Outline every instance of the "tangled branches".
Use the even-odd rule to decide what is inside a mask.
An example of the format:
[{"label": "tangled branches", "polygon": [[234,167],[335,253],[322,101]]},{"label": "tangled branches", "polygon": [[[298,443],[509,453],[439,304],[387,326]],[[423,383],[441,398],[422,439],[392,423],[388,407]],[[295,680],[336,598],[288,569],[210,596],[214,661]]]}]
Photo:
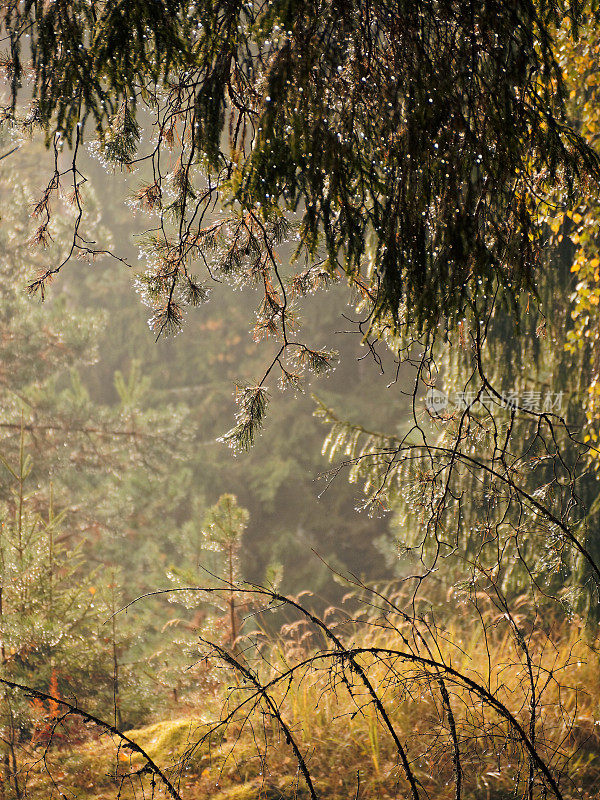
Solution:
[{"label": "tangled branches", "polygon": [[[40,293],[71,257],[108,254],[85,240],[82,230],[81,174],[76,157],[85,132],[99,158],[112,169],[139,170],[141,185],[134,191],[133,204],[156,219],[141,253],[147,267],[139,279],[139,291],[152,309],[151,325],[157,336],[179,331],[187,308],[205,302],[214,283],[225,281],[261,288],[255,336],[276,338],[275,351],[262,380],[248,381],[244,388],[260,390],[274,367],[283,385],[299,388],[303,372],[327,370],[332,354],[290,338],[296,319],[293,299],[344,277],[369,313],[367,327],[371,333],[433,331],[441,318],[456,321],[498,289],[513,303],[523,289],[536,292],[545,263],[547,228],[542,218],[550,203],[565,207],[590,193],[600,177],[599,157],[568,116],[555,32],[576,40],[581,21],[595,25],[597,10],[580,3],[478,2],[311,2],[239,3],[178,0],[129,4],[128,13],[107,3],[41,4],[6,2],[1,24],[10,49],[2,64],[11,98],[2,115],[8,125],[36,126],[74,146],[69,170],[76,216],[72,245],[60,264],[46,268],[29,286]],[[262,420],[242,415],[225,439],[235,447],[249,447]],[[42,245],[48,234],[48,200],[58,192],[63,174],[57,167],[38,208],[42,219],[35,236]],[[21,79],[32,75],[34,99],[27,113],[20,113]],[[282,262],[295,261],[300,267],[282,268],[276,250],[287,239],[290,246]]]}]

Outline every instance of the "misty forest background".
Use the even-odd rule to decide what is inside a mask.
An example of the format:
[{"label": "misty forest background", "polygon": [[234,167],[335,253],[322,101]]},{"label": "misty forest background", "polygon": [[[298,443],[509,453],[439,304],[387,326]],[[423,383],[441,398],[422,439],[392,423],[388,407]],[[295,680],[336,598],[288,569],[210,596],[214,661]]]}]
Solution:
[{"label": "misty forest background", "polygon": [[[106,257],[74,268],[42,304],[24,293],[23,276],[31,273],[30,213],[39,184],[40,166],[51,162],[39,135],[2,161],[3,369],[2,390],[4,549],[4,647],[13,677],[45,690],[58,689],[127,730],[203,701],[192,666],[197,655],[197,632],[215,627],[227,642],[230,622],[209,604],[181,603],[178,596],[146,598],[115,618],[111,614],[147,592],[228,579],[228,561],[206,537],[208,511],[227,493],[248,515],[235,545],[235,580],[267,581],[292,595],[309,588],[318,611],[340,601],[346,590],[336,582],[332,569],[374,580],[390,580],[400,568],[390,517],[358,512],[363,492],[333,471],[322,447],[327,429],[314,415],[316,400],[307,392],[274,398],[266,431],[250,452],[237,457],[218,440],[235,416],[235,381],[259,373],[265,359],[248,326],[257,302],[255,290],[226,291],[200,312],[191,314],[184,330],[175,337],[157,339],[147,327],[148,312],[136,296],[134,271]],[[321,343],[333,343],[342,357],[333,375],[313,380],[309,389],[343,416],[398,431],[410,413],[400,380],[395,391],[383,391],[390,379],[361,343],[361,335],[348,323],[353,307],[336,287],[308,307],[305,320]],[[127,202],[132,182],[126,175],[107,183],[104,169],[90,157],[85,160],[95,188],[90,193],[95,237],[135,265],[139,249]],[[56,219],[53,243],[33,259],[45,262],[68,244],[71,223],[68,211]],[[11,602],[25,598],[17,616]],[[12,725],[23,723],[17,709]],[[62,592],[59,614],[53,605]]]},{"label": "misty forest background", "polygon": [[[239,547],[239,576],[260,582],[271,569],[292,595],[310,586],[321,609],[342,596],[327,566],[375,579],[391,579],[397,566],[389,520],[355,513],[361,499],[358,488],[330,474],[331,466],[321,451],[327,429],[312,415],[316,405],[309,393],[276,398],[266,431],[249,454],[235,458],[218,440],[233,420],[235,381],[259,373],[265,359],[247,326],[257,303],[253,290],[224,292],[200,313],[191,313],[185,329],[174,338],[155,339],[147,324],[148,313],[135,294],[133,271],[105,258],[71,271],[43,305],[24,296],[18,276],[30,268],[31,250],[27,242],[30,208],[22,196],[34,197],[40,162],[49,156],[38,137],[3,163],[4,317],[3,459],[18,474],[21,446],[28,463],[23,492],[33,514],[53,504],[61,516],[56,532],[57,542],[78,554],[81,568],[98,576],[86,579],[87,591],[96,589],[118,607],[149,591],[166,588],[183,576],[198,583],[202,566],[213,569],[202,533],[207,512],[223,493],[233,494],[250,516]],[[346,356],[332,376],[314,381],[310,388],[342,415],[396,429],[409,412],[400,382],[395,392],[382,392],[389,379],[361,347],[360,336],[342,316],[352,313],[342,292],[333,290],[307,309],[308,323],[323,343],[331,342]],[[148,676],[143,700],[138,683],[148,661],[165,648],[165,625],[172,620],[194,620],[180,605],[150,600],[129,610],[120,650],[133,676],[137,665],[141,670],[132,687],[140,702],[137,709],[125,703],[128,725],[146,718],[172,689],[168,680],[158,688]],[[139,255],[127,202],[131,180],[119,179],[120,197],[100,166],[90,159],[86,166],[94,176],[95,234],[135,265]],[[69,240],[69,218],[59,219],[55,253]],[[5,502],[14,502],[15,484],[5,481]],[[122,680],[123,692],[132,678]]]}]

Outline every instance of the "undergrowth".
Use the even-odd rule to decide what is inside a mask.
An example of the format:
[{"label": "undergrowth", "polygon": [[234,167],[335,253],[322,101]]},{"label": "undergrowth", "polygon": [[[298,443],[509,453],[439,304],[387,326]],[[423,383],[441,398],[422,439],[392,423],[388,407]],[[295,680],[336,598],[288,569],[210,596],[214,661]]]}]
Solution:
[{"label": "undergrowth", "polygon": [[[351,619],[332,611],[326,629],[343,643],[346,655],[334,652],[328,634],[308,618],[285,625],[277,638],[260,631],[246,632],[232,648],[205,643],[205,657],[190,670],[196,685],[183,705],[173,709],[170,719],[127,733],[168,777],[180,798],[238,800],[312,797],[295,746],[310,776],[315,796],[332,800],[352,798],[411,798],[414,792],[390,730],[395,730],[407,757],[419,796],[447,800],[500,800],[549,797],[553,794],[503,709],[528,733],[542,762],[549,767],[563,798],[594,797],[600,786],[600,675],[597,639],[572,620],[560,622],[519,599],[508,613],[478,597],[479,625],[452,596],[448,623],[434,623],[432,613],[411,617],[389,608]],[[23,742],[20,773],[28,798],[77,797],[86,800],[169,796],[142,754],[130,751],[117,737],[91,731],[76,745],[63,738],[42,745]],[[382,708],[378,708],[362,676],[376,692]]]}]

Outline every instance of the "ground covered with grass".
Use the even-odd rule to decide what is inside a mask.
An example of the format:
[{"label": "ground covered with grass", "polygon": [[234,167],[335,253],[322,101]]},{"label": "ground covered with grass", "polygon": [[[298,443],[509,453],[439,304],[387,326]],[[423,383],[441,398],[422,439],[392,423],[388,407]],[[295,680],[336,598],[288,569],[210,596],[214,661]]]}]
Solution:
[{"label": "ground covered with grass", "polygon": [[[198,689],[166,719],[127,733],[161,769],[182,799],[238,800],[312,797],[294,749],[296,744],[319,798],[411,798],[413,794],[391,731],[395,731],[410,762],[420,796],[446,800],[457,798],[456,746],[460,751],[459,787],[462,800],[552,797],[552,792],[536,768],[530,777],[531,763],[525,744],[502,709],[506,709],[534,742],[537,753],[552,772],[563,798],[594,797],[600,789],[600,668],[596,639],[578,626],[532,625],[525,614],[517,618],[520,634],[506,617],[490,614],[480,626],[435,628],[425,621],[419,630],[389,616],[345,629],[344,640],[352,657],[338,658],[316,634],[294,627],[274,643],[264,638],[251,648],[234,647],[230,655],[248,674],[235,670],[217,647],[197,669]],[[20,790],[30,798],[74,797],[91,800],[169,796],[160,778],[150,770],[144,757],[124,747],[118,737],[79,727],[70,717],[56,722],[53,738],[24,745],[19,757]],[[433,662],[448,665],[444,671],[398,655],[411,645],[413,653],[427,650]],[[500,703],[487,702],[473,685],[481,687]],[[379,708],[361,676],[365,675],[380,701]],[[439,692],[443,680],[447,700]]]}]

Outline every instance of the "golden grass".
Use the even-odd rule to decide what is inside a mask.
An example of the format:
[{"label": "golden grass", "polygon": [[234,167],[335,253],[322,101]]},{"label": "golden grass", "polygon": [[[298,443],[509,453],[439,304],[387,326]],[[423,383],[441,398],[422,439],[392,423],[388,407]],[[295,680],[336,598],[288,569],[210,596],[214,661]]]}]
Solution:
[{"label": "golden grass", "polygon": [[[195,747],[216,721],[249,695],[232,671],[221,671],[221,684],[206,690],[201,699],[202,712],[158,723],[129,733],[168,774],[183,798],[231,800],[309,797],[293,753],[272,716],[266,716],[264,705],[247,718],[248,704],[223,727]],[[319,796],[331,800],[355,798],[360,774],[359,796],[362,800],[410,797],[396,749],[358,674],[335,659],[321,658],[300,669],[293,678],[273,687],[271,694],[305,758]],[[600,663],[594,642],[583,636],[575,625],[565,625],[557,632],[529,631],[527,638],[537,696],[536,746],[542,758],[560,778],[564,798],[595,797],[600,786]],[[448,800],[455,797],[453,750],[448,717],[440,696],[439,673],[396,657],[379,658],[373,651],[356,656],[376,690],[412,761],[412,768],[427,797]],[[523,746],[500,713],[479,699],[458,677],[444,673],[462,753],[463,800],[506,800],[510,797],[526,797],[527,758]],[[465,677],[490,690],[524,728],[528,727],[532,685],[524,652],[502,616],[472,629],[459,620],[435,634],[435,660],[443,661]],[[59,797],[57,790],[87,800],[115,797],[120,786],[122,800],[149,795],[149,777],[123,777],[143,767],[143,758],[120,751],[105,736],[70,748],[50,748],[47,760],[56,788],[40,762],[29,766],[28,791],[31,798]],[[352,631],[353,646],[405,651],[409,628],[390,618],[379,624],[365,623]],[[264,683],[299,661],[318,655],[318,647],[293,647],[282,641],[262,648],[262,659],[253,663]],[[538,780],[533,796],[545,796]],[[165,796],[162,787],[157,783],[154,797]]]}]

